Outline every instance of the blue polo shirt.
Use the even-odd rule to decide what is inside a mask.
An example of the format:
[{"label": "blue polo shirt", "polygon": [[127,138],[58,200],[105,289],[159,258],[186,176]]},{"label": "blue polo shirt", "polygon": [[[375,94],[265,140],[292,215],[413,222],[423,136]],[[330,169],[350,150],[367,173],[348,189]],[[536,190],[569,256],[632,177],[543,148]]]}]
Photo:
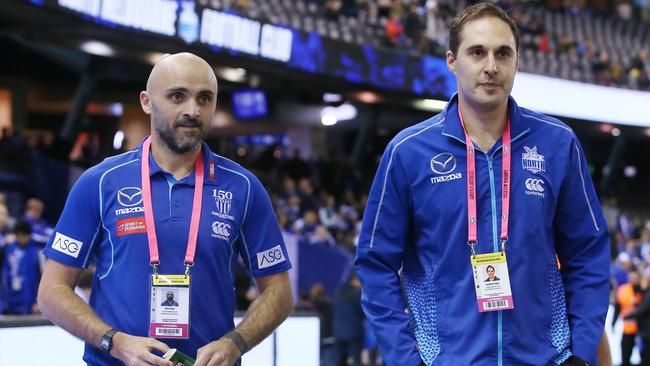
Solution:
[{"label": "blue polo shirt", "polygon": [[[56,228],[44,252],[49,258],[73,267],[87,267],[90,262],[97,264],[90,304],[99,317],[120,331],[136,336],[147,336],[149,327],[150,268],[148,244],[144,220],[140,172],[141,144],[138,149],[107,159],[85,172],[72,189]],[[289,270],[291,266],[279,227],[268,195],[258,179],[238,164],[212,153],[204,142],[203,146],[205,175],[195,263],[191,270],[190,321],[190,338],[186,340],[162,340],[168,345],[194,357],[198,348],[219,338],[234,327],[233,318],[235,307],[234,284],[234,268],[240,254],[253,277],[262,277]],[[184,273],[184,258],[187,245],[195,179],[194,172],[178,181],[158,166],[151,155],[149,160],[153,207],[160,255],[159,273],[176,274]],[[84,360],[91,365],[119,365],[118,360],[86,343]]]}]

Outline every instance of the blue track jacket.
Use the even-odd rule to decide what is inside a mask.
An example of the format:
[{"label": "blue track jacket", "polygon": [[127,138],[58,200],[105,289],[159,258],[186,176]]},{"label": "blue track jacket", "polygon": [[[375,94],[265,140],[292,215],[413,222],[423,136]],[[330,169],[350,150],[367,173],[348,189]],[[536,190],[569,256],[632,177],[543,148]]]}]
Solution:
[{"label": "blue track jacket", "polygon": [[[383,357],[389,366],[416,366],[421,360],[428,365],[557,365],[573,354],[595,365],[598,345],[603,331],[608,302],[609,241],[606,224],[591,181],[582,149],[574,132],[559,120],[520,107],[509,98],[512,141],[512,160],[509,239],[506,249],[514,306],[513,310],[480,313],[478,309],[468,248],[467,215],[466,148],[464,135],[458,115],[458,98],[454,95],[446,108],[433,118],[403,130],[387,146],[374,180],[364,218],[355,265],[363,286],[362,305],[377,337]],[[486,153],[476,149],[478,230],[477,254],[499,251],[502,153],[500,140]],[[561,271],[557,267],[556,254],[562,264]]]}]

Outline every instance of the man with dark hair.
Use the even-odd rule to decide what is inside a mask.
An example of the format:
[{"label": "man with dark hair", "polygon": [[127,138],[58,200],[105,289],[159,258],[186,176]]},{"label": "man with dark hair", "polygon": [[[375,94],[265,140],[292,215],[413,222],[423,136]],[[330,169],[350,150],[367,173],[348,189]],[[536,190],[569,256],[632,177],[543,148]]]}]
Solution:
[{"label": "man with dark hair", "polygon": [[[590,178],[584,154],[574,132],[561,121],[518,106],[510,95],[518,65],[518,38],[516,26],[504,11],[492,4],[482,2],[459,13],[452,23],[446,56],[448,69],[457,76],[457,92],[440,114],[400,132],[387,146],[370,193],[360,236],[355,266],[363,287],[362,304],[388,366],[445,365],[577,365],[594,364],[608,306],[609,246],[607,227]],[[484,283],[479,270],[489,265],[499,269],[499,283]],[[563,267],[558,269],[556,255]]]},{"label": "man with dark hair", "polygon": [[[204,140],[216,112],[217,80],[212,67],[204,60],[193,54],[181,53],[163,57],[152,69],[145,90],[140,93],[141,106],[151,120],[151,133],[137,149],[107,159],[84,173],[71,191],[54,233],[44,252],[49,258],[39,292],[39,303],[44,314],[55,323],[86,342],[84,360],[90,365],[172,365],[159,356],[173,348],[196,358],[195,366],[239,364],[239,357],[267,336],[291,313],[293,301],[288,274],[291,264],[267,193],[259,180],[240,165],[211,152]],[[232,272],[240,254],[261,292],[236,328],[234,324],[235,297]],[[92,260],[97,264],[89,306],[72,291],[83,268]],[[178,308],[171,310],[159,304],[169,289],[177,294]]]},{"label": "man with dark hair", "polygon": [[485,282],[490,282],[497,281],[501,280],[495,275],[495,267],[491,265],[488,265],[486,268],[486,272],[488,276]]}]

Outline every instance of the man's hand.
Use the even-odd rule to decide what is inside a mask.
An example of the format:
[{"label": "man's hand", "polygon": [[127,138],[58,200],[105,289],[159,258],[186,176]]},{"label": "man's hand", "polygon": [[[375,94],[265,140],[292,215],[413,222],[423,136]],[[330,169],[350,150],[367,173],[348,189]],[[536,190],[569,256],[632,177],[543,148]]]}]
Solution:
[{"label": "man's hand", "polygon": [[241,357],[239,350],[234,343],[234,342],[227,338],[221,338],[220,340],[212,342],[198,349],[197,354],[197,358],[194,366],[233,366],[237,360]]},{"label": "man's hand", "polygon": [[152,353],[152,349],[164,353],[171,349],[165,344],[155,339],[151,338],[132,336],[118,331],[113,337],[113,346],[110,352],[112,356],[118,359],[128,366],[154,365],[165,366],[174,366],[172,362],[164,359]]}]

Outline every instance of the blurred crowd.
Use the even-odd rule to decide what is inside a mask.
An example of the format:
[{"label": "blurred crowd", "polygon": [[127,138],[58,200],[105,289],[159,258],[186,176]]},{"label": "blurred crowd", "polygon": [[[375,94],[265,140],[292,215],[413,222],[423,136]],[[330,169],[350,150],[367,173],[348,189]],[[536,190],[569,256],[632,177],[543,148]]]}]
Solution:
[{"label": "blurred crowd", "polygon": [[[647,68],[648,62],[648,47],[629,51],[634,53],[625,64],[617,60],[612,60],[608,49],[598,49],[589,37],[575,38],[565,34],[559,34],[555,29],[546,29],[542,19],[531,16],[525,10],[529,7],[542,4],[551,11],[562,12],[570,16],[591,18],[604,17],[626,21],[641,21],[650,22],[650,1],[609,0],[564,0],[528,1],[501,0],[493,2],[510,11],[521,32],[522,50],[528,49],[559,58],[566,55],[572,65],[581,65],[581,61],[588,61],[597,84],[608,86],[624,86],[644,90],[650,90],[650,81]],[[383,26],[382,44],[387,47],[399,49],[403,52],[444,56],[446,50],[448,26],[462,2],[447,0],[307,0],[319,4],[326,19],[335,21],[342,17],[356,17],[362,15],[366,20],[367,24]],[[478,1],[466,1],[467,5]]]},{"label": "blurred crowd", "polygon": [[611,326],[621,319],[623,323],[623,336],[621,342],[622,366],[631,365],[630,360],[634,347],[640,342],[642,365],[650,364],[650,219],[646,216],[641,215],[633,216],[621,211],[618,206],[616,198],[610,198],[603,202],[603,209],[612,239],[611,246],[613,260],[611,266],[612,302],[615,306],[615,311]]},{"label": "blurred crowd", "polygon": [[17,218],[12,217],[9,212],[4,194],[0,194],[0,314],[10,315],[38,314],[39,310],[36,301],[36,297],[44,262],[42,251],[52,232],[52,227],[42,217],[44,206],[43,202],[35,197],[27,200],[22,214]]}]

